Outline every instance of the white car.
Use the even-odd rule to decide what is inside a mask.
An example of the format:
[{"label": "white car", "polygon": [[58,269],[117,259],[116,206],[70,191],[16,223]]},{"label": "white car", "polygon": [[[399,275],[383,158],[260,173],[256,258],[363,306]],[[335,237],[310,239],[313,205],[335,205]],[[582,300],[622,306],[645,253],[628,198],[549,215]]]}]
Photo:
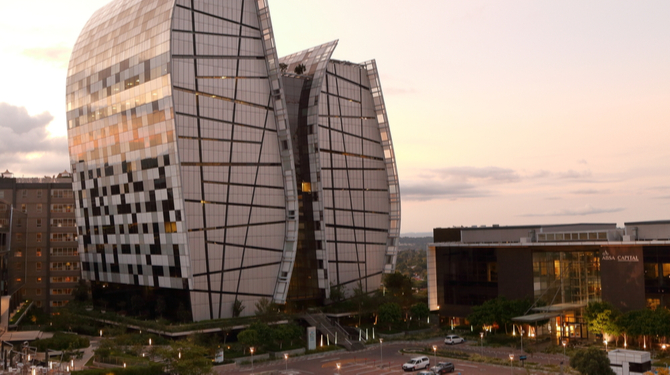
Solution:
[{"label": "white car", "polygon": [[422,369],[426,369],[430,366],[429,358],[424,356],[425,357],[417,357],[413,358],[401,366],[404,371],[412,371]]},{"label": "white car", "polygon": [[457,335],[447,335],[443,343],[451,345],[465,342],[465,339]]}]

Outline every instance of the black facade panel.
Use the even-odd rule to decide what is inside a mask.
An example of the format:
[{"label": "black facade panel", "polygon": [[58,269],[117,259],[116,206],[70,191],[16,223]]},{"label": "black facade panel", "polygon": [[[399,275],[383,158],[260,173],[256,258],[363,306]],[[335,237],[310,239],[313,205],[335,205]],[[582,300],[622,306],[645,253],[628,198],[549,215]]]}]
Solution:
[{"label": "black facade panel", "polygon": [[533,281],[533,267],[532,252],[530,248],[497,248],[496,252],[498,272],[498,294],[509,299],[521,299],[534,297]]},{"label": "black facade panel", "polygon": [[643,251],[642,247],[636,246],[618,246],[616,247],[603,247],[601,250],[601,264],[602,296],[603,300],[610,302],[613,306],[623,312],[644,309],[646,304],[645,297],[645,292],[643,258]]}]

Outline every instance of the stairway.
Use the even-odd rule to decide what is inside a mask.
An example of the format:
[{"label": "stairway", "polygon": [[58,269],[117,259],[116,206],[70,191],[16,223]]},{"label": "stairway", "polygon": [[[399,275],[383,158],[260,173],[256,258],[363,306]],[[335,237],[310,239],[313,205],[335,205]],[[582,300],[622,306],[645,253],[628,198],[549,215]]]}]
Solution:
[{"label": "stairway", "polygon": [[356,340],[352,340],[348,333],[340,326],[332,323],[323,313],[306,313],[302,318],[323,334],[329,336],[333,341],[337,332],[338,341],[337,345],[343,346],[347,351],[357,351],[365,348],[364,344]]}]

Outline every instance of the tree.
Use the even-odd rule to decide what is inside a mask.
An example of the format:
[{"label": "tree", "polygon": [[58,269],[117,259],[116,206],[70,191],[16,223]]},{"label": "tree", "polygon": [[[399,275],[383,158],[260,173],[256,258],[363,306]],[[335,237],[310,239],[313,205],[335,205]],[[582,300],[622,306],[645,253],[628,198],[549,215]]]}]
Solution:
[{"label": "tree", "polygon": [[285,63],[280,63],[279,65],[280,70],[282,73],[287,71],[288,65]]},{"label": "tree", "polygon": [[352,303],[357,307],[359,319],[359,323],[358,325],[360,328],[361,322],[361,316],[365,313],[369,313],[372,309],[372,298],[364,291],[360,282],[359,282],[356,288],[353,289],[353,295],[351,299]]},{"label": "tree", "polygon": [[83,302],[88,301],[89,297],[89,288],[87,283],[84,279],[80,279],[78,284],[74,291],[73,290],[73,294],[76,300],[79,301]]},{"label": "tree", "polygon": [[259,300],[255,303],[256,311],[256,316],[258,316],[260,320],[268,322],[274,321],[278,320],[279,315],[278,312],[278,306],[274,303],[270,301],[270,299],[264,297]]},{"label": "tree", "polygon": [[248,347],[254,347],[259,346],[261,342],[260,343],[258,332],[252,329],[247,329],[240,332],[237,337],[239,342]]},{"label": "tree", "polygon": [[412,316],[418,320],[421,320],[427,318],[430,312],[429,308],[426,303],[422,302],[421,302],[411,307],[411,312]]},{"label": "tree", "polygon": [[302,335],[302,330],[297,325],[290,323],[292,324],[280,324],[275,327],[272,332],[273,341],[280,343],[280,350],[283,349],[283,343],[286,342],[292,342],[297,339]]},{"label": "tree", "polygon": [[244,310],[245,306],[243,306],[241,301],[237,299],[235,299],[235,300],[232,307],[232,313],[233,317],[239,317],[242,311]]},{"label": "tree", "polygon": [[188,340],[174,342],[167,346],[160,347],[156,346],[156,357],[162,359],[166,369],[166,373],[180,375],[199,375],[210,374],[212,371],[212,361],[207,357],[209,353],[206,348],[197,345]]},{"label": "tree", "polygon": [[518,300],[508,300],[504,297],[499,297],[487,301],[482,305],[473,307],[470,315],[468,315],[468,319],[472,324],[477,326],[498,324],[498,326],[504,326],[507,333],[508,325],[512,324],[512,318],[524,315],[532,305],[532,301],[528,299]]},{"label": "tree", "polygon": [[341,286],[335,286],[335,285],[331,283],[330,292],[330,300],[334,302],[338,302],[344,300],[346,297],[346,292],[342,290]]},{"label": "tree", "polygon": [[589,329],[596,332],[600,332],[605,338],[605,334],[610,337],[617,337],[621,334],[621,329],[616,322],[617,312],[608,309],[599,313],[588,323]]},{"label": "tree", "polygon": [[391,324],[398,322],[402,320],[402,311],[399,305],[395,303],[385,303],[379,307],[378,313],[379,315],[379,321],[382,323],[389,323],[389,330],[391,330]]},{"label": "tree", "polygon": [[304,64],[300,64],[295,67],[294,72],[299,75],[303,74],[306,70],[306,68]]},{"label": "tree", "polygon": [[570,366],[577,370],[583,375],[616,375],[610,366],[610,362],[606,352],[596,347],[592,347],[585,350],[578,351],[570,360]]}]

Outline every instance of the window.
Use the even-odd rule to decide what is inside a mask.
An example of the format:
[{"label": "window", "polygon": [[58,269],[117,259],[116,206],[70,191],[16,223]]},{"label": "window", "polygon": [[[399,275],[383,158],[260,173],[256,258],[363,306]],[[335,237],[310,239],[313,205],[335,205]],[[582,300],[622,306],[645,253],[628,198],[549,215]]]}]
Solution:
[{"label": "window", "polygon": [[37,257],[41,257],[42,256],[42,252],[41,248],[36,248],[35,256]]},{"label": "window", "polygon": [[73,233],[52,233],[51,236],[51,241],[55,242],[59,242],[76,241],[76,235]]},{"label": "window", "polygon": [[165,233],[177,233],[176,222],[166,222],[164,223],[165,229]]},{"label": "window", "polygon": [[78,270],[79,268],[79,263],[77,262],[53,262],[52,261],[50,270],[53,271],[63,271]]},{"label": "window", "polygon": [[27,190],[22,190],[22,198],[27,198]]},{"label": "window", "polygon": [[36,211],[39,213],[43,212],[42,211],[42,204],[37,204],[36,207]]},{"label": "window", "polygon": [[57,277],[51,277],[51,282],[54,283],[72,283],[80,281],[78,276],[59,276]]},{"label": "window", "polygon": [[42,269],[42,263],[40,262],[36,262],[36,269],[37,271],[41,271]]},{"label": "window", "polygon": [[49,253],[53,256],[77,256],[78,254],[77,248],[52,248]]},{"label": "window", "polygon": [[42,277],[37,277],[36,279],[36,283],[42,283]]},{"label": "window", "polygon": [[311,193],[311,183],[307,182],[302,182],[302,192],[307,193]]},{"label": "window", "polygon": [[42,198],[42,190],[37,190],[36,193],[36,197],[38,198]]},{"label": "window", "polygon": [[23,241],[23,234],[21,233],[16,233],[16,238],[17,242]]},{"label": "window", "polygon": [[51,294],[54,295],[71,295],[72,293],[72,288],[58,288],[56,289],[51,289]]},{"label": "window", "polygon": [[26,213],[27,213],[27,205],[25,204],[21,204],[21,212]]},{"label": "window", "polygon": [[2,190],[0,190],[0,198],[4,198],[4,191]]},{"label": "window", "polygon": [[42,301],[35,301],[36,307],[41,308],[42,306]]},{"label": "window", "polygon": [[52,190],[51,192],[51,196],[54,198],[72,198],[74,197],[73,192],[72,190]]},{"label": "window", "polygon": [[54,227],[75,227],[76,225],[76,220],[74,219],[66,219],[62,218],[64,219],[52,219],[51,222],[51,226]]},{"label": "window", "polygon": [[9,225],[9,221],[8,219],[0,218],[0,228],[8,227]]},{"label": "window", "polygon": [[0,203],[0,212],[8,211],[7,210],[7,205],[3,203]]},{"label": "window", "polygon": [[41,242],[42,240],[42,233],[36,233],[36,242]]},{"label": "window", "polygon": [[36,219],[36,227],[40,228],[41,226],[42,228],[42,219]]},{"label": "window", "polygon": [[22,227],[22,219],[17,219],[17,226],[18,228]]},{"label": "window", "polygon": [[37,288],[36,291],[36,295],[41,295],[41,288]]},{"label": "window", "polygon": [[64,301],[51,301],[51,307],[62,307],[66,305],[67,305],[68,301],[66,300],[62,300]]},{"label": "window", "polygon": [[14,254],[15,257],[17,258],[21,258],[23,256],[23,252],[21,251],[16,251]]},{"label": "window", "polygon": [[69,213],[74,212],[74,206],[70,204],[52,204],[51,207],[51,212],[54,213]]}]

